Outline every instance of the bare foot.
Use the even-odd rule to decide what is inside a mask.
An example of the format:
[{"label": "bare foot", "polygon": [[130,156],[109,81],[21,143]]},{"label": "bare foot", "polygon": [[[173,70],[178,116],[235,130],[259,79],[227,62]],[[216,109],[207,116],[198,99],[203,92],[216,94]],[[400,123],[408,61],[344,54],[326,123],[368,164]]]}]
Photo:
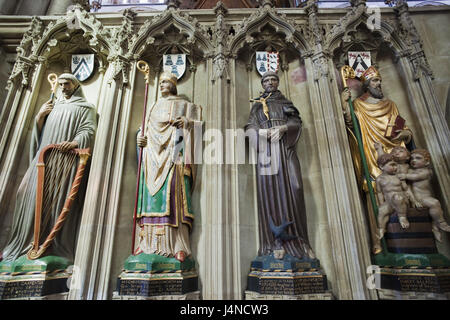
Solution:
[{"label": "bare foot", "polygon": [[181,262],[185,262],[184,261],[186,257],[186,253],[183,251],[179,251],[175,254],[175,258]]},{"label": "bare foot", "polygon": [[375,255],[381,253],[383,251],[381,245],[378,243],[374,245],[372,249],[374,255],[375,253]]},{"label": "bare foot", "polygon": [[441,229],[441,230],[446,232],[450,232],[450,227],[446,221],[444,220],[442,220],[438,222],[439,229]]},{"label": "bare foot", "polygon": [[282,248],[283,249],[274,250],[273,252],[274,254],[274,258],[280,260],[282,260],[284,258],[285,254],[285,250]]},{"label": "bare foot", "polygon": [[382,228],[379,229],[379,234],[377,235],[378,239],[382,239],[384,236],[385,230]]},{"label": "bare foot", "polygon": [[410,225],[409,222],[406,217],[399,217],[399,221],[402,228],[405,229],[409,228]]},{"label": "bare foot", "polygon": [[432,228],[432,231],[436,240],[436,241],[441,242],[442,242],[442,235],[440,231],[438,226],[434,225]]}]

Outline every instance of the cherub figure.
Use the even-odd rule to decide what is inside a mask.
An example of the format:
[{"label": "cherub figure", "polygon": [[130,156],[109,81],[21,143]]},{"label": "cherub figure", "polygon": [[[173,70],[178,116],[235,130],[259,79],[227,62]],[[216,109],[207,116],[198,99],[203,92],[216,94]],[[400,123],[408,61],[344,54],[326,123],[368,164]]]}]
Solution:
[{"label": "cherub figure", "polygon": [[429,213],[433,221],[433,225],[432,229],[436,240],[441,242],[442,238],[440,230],[450,232],[450,227],[443,217],[443,211],[438,199],[434,198],[431,185],[432,171],[430,167],[431,156],[427,150],[423,149],[416,149],[411,152],[411,158],[410,163],[411,167],[406,174],[399,174],[399,178],[408,180],[411,184],[412,191],[415,197],[423,207],[429,208]]},{"label": "cherub figure", "polygon": [[397,214],[401,227],[405,229],[409,228],[409,222],[407,218],[408,198],[405,192],[402,182],[397,175],[398,166],[391,154],[384,154],[378,157],[377,163],[382,172],[376,179],[376,187],[379,204],[378,218],[379,232],[378,237],[381,239],[386,231],[386,227],[390,214],[395,213]]},{"label": "cherub figure", "polygon": [[[410,168],[409,162],[410,158],[410,153],[405,147],[401,146],[397,146],[392,149],[390,153],[393,157],[394,160],[397,164],[397,175],[402,174],[406,174]],[[402,183],[403,190],[405,191],[408,198],[410,207],[420,208],[423,206],[416,199],[412,191],[410,186],[403,180],[405,179],[401,179]],[[380,143],[376,142],[373,147],[376,149],[378,156],[385,154],[383,147]]]}]

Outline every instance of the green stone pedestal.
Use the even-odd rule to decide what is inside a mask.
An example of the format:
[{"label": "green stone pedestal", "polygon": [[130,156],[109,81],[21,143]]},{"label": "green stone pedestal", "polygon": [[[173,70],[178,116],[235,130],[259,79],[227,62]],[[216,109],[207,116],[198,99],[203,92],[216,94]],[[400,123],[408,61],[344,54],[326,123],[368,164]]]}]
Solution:
[{"label": "green stone pedestal", "polygon": [[198,275],[195,269],[195,261],[189,256],[183,263],[174,258],[170,258],[153,254],[142,254],[136,256],[130,255],[125,262],[123,272],[119,275],[117,285],[118,298],[123,297],[138,297],[177,296],[186,295],[198,291]]},{"label": "green stone pedestal", "polygon": [[450,268],[432,268],[430,267],[421,269],[419,268],[391,268],[381,267],[375,269],[373,283],[378,292],[381,299],[407,300],[411,299],[415,300],[420,299],[447,299],[450,295]]},{"label": "green stone pedestal", "polygon": [[67,270],[72,263],[64,258],[53,256],[49,256],[34,260],[30,260],[24,255],[11,262],[0,262],[0,299],[28,299],[48,296],[68,292],[68,281],[72,273]]}]

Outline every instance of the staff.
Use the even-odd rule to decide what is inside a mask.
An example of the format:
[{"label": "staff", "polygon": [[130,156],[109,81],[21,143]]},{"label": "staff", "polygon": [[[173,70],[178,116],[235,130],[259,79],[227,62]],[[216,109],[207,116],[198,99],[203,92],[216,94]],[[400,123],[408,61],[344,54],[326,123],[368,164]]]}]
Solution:
[{"label": "staff", "polygon": [[50,98],[52,104],[55,96],[55,95],[57,87],[57,82],[58,76],[54,73],[52,73],[48,75],[47,79],[51,86],[51,96]]},{"label": "staff", "polygon": [[[138,165],[137,182],[136,189],[135,202],[133,222],[132,245],[132,254],[134,255],[135,240],[136,226],[137,208],[138,204],[139,189],[141,172],[142,156],[143,151],[143,147],[139,147]],[[142,121],[141,132],[145,134],[145,125],[146,113],[147,101],[149,82],[149,77],[150,69],[148,64],[144,61],[140,60],[137,64],[137,69],[143,73],[144,73],[145,84],[144,107]]]},{"label": "staff", "polygon": [[[375,220],[377,220],[378,214],[378,208],[370,176],[366,157],[364,152],[363,143],[361,137],[360,128],[354,110],[351,98],[350,96],[348,100],[350,111],[353,127],[353,131],[355,135],[357,142],[363,168],[363,173],[367,183],[371,203],[375,216]],[[352,67],[346,65],[341,68],[341,76],[343,81],[344,91],[347,87],[347,79],[351,78],[355,78],[355,73]],[[383,251],[387,252],[386,242],[382,238],[381,242],[383,247]]]}]

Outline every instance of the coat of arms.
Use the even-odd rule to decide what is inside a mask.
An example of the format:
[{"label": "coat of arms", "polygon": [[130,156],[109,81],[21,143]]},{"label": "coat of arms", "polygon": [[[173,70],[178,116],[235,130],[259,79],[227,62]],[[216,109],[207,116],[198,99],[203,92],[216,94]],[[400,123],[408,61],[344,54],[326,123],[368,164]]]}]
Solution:
[{"label": "coat of arms", "polygon": [[256,65],[257,69],[261,76],[265,73],[269,71],[277,72],[279,67],[279,56],[278,52],[257,51],[256,54]]},{"label": "coat of arms", "polygon": [[350,66],[354,69],[356,77],[360,77],[371,65],[371,58],[370,51],[360,51],[354,52],[350,51],[348,52],[349,66]]},{"label": "coat of arms", "polygon": [[175,75],[178,79],[180,79],[184,73],[186,69],[186,54],[166,54],[164,55],[163,56],[163,70],[169,72],[170,72]]},{"label": "coat of arms", "polygon": [[72,56],[71,63],[71,67],[72,73],[79,81],[83,81],[89,78],[93,72],[94,68],[94,54],[75,54],[73,55]]}]

